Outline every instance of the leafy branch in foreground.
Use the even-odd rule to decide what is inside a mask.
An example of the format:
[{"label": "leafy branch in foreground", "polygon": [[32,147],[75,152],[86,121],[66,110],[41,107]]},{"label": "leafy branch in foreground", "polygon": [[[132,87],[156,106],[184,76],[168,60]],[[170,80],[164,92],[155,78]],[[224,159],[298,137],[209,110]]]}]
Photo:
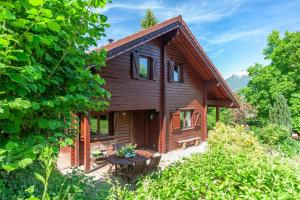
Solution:
[{"label": "leafy branch in foreground", "polygon": [[106,4],[107,0],[79,0],[75,1],[67,0],[40,0],[18,1],[9,0],[1,2],[0,7],[0,103],[0,169],[11,171],[20,167],[24,167],[32,162],[36,156],[35,146],[50,143],[57,145],[66,143],[71,144],[73,136],[78,132],[69,129],[72,121],[76,120],[71,113],[86,112],[90,110],[103,110],[108,104],[107,100],[111,95],[101,87],[106,82],[97,74],[92,74],[88,66],[92,66],[99,71],[105,64],[106,52],[103,50],[87,54],[86,51],[105,35],[104,31],[109,26],[106,22],[107,17],[99,13],[98,8],[103,8]]}]

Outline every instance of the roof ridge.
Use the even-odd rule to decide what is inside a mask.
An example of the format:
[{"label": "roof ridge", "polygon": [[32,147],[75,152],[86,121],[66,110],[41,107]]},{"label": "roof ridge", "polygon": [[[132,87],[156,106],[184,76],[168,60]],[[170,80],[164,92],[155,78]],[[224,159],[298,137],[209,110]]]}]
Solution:
[{"label": "roof ridge", "polygon": [[150,27],[146,29],[141,30],[132,34],[117,40],[110,43],[102,46],[100,47],[95,48],[89,51],[96,51],[100,50],[104,48],[108,50],[112,49],[118,46],[123,45],[118,43],[126,43],[125,41],[131,40],[129,39],[131,38],[140,35],[144,35],[144,33],[150,32],[153,30],[158,29],[166,24],[172,23],[178,21],[183,22],[182,17],[183,16],[179,15],[175,17],[174,17],[162,22]]}]

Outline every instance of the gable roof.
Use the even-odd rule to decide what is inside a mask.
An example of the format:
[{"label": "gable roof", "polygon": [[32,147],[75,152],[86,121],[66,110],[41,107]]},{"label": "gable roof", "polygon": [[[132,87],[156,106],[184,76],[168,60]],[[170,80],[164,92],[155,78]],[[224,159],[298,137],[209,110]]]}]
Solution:
[{"label": "gable roof", "polygon": [[220,103],[220,106],[233,107],[239,107],[238,102],[233,93],[217,69],[202,48],[180,15],[170,19],[146,29],[138,32],[119,40],[118,40],[94,50],[105,49],[108,51],[107,60],[109,60],[129,50],[146,43],[153,39],[163,35],[172,31],[176,29],[179,30],[180,37],[174,41],[180,48],[183,54],[189,55],[189,61],[194,63],[192,65],[202,76],[201,76],[205,81],[218,83],[216,88],[212,90],[208,96],[208,104],[213,105],[219,105],[218,102]]}]

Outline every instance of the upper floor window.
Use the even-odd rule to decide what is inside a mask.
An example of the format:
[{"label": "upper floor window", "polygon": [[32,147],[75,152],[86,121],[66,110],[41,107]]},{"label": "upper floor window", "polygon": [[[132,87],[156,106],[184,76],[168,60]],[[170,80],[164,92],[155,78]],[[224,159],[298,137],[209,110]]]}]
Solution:
[{"label": "upper floor window", "polygon": [[175,64],[173,60],[172,62],[171,59],[168,63],[169,77],[169,82],[173,82],[182,83],[183,81],[183,65],[181,64]]},{"label": "upper floor window", "polygon": [[131,68],[131,74],[133,79],[152,80],[158,80],[159,68],[158,70],[159,63],[157,58],[151,55],[145,55],[141,54],[137,51],[136,51],[132,53]]},{"label": "upper floor window", "polygon": [[140,79],[149,79],[150,75],[149,77],[150,67],[150,58],[142,56],[140,57],[139,58],[139,75]]},{"label": "upper floor window", "polygon": [[174,68],[173,77],[173,81],[176,82],[182,82],[183,78],[182,77],[182,65],[175,65]]},{"label": "upper floor window", "polygon": [[192,126],[192,117],[193,111],[191,110],[183,110],[185,111],[180,111],[180,128],[183,129],[191,128]]}]

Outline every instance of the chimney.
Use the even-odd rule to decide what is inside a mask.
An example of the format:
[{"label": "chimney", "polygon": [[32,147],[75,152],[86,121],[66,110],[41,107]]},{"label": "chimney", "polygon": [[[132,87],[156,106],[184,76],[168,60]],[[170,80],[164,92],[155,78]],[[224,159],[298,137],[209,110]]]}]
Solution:
[{"label": "chimney", "polygon": [[111,43],[115,40],[111,38],[107,40],[109,41],[107,42]]}]

